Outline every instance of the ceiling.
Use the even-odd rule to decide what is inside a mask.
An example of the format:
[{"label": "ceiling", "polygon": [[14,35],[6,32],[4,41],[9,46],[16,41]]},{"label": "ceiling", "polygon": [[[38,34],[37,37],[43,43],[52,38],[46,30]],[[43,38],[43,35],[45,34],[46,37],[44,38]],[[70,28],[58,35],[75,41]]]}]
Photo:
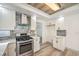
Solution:
[{"label": "ceiling", "polygon": [[76,4],[77,3],[27,3],[30,5],[33,7],[34,7],[50,15],[51,15],[57,12],[67,8],[72,6]]},{"label": "ceiling", "polygon": [[[69,4],[69,3],[62,3],[62,6],[64,6],[64,8],[63,8],[64,10],[62,10],[62,8],[61,9],[53,13],[51,15],[41,10],[30,5],[30,4],[27,3],[12,3],[12,4],[4,3],[4,4],[0,4],[0,5],[2,5],[3,7],[11,9],[11,10],[14,10],[29,15],[29,16],[36,15],[38,19],[43,19],[44,18],[45,20],[47,19],[47,20],[49,19],[52,20],[52,19],[54,20],[55,19],[59,18],[60,16],[63,16],[66,17],[66,16],[70,16],[70,15],[78,14],[79,13],[79,4],[78,3],[76,5],[71,3]],[[36,3],[33,3],[33,4],[36,4]],[[68,8],[70,6],[70,8]],[[65,7],[67,7],[65,8]],[[41,3],[40,3],[41,4]],[[74,5],[74,6],[73,5]],[[72,6],[72,7],[71,6]],[[61,10],[62,10],[62,11]]]}]

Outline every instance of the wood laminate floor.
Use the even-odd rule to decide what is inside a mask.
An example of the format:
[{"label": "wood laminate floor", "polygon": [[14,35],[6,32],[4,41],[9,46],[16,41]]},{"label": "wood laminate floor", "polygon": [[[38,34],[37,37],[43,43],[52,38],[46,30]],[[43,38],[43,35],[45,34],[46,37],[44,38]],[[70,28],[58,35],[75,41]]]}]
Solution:
[{"label": "wood laminate floor", "polygon": [[33,55],[38,56],[79,56],[79,52],[71,50],[72,49],[67,49],[63,52],[56,49],[51,46],[52,45],[48,43],[44,43],[46,44],[43,44],[41,49],[39,49],[41,50],[37,52]]}]

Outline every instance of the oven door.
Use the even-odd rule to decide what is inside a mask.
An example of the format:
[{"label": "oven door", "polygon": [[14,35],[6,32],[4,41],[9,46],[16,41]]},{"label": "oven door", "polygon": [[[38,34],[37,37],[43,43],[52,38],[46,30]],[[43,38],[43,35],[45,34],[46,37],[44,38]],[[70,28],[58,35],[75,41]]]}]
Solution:
[{"label": "oven door", "polygon": [[17,45],[18,49],[17,47],[18,53],[18,55],[22,55],[25,56],[23,55],[29,56],[27,55],[32,55],[33,51],[32,50],[32,41],[28,41],[30,42],[26,42],[18,43]]}]

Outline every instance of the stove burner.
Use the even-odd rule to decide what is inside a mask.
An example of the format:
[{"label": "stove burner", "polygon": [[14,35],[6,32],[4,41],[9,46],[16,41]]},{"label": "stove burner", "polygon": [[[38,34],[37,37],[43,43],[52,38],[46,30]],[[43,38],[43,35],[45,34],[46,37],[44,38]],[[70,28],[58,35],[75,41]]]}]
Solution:
[{"label": "stove burner", "polygon": [[16,41],[24,41],[32,39],[32,37],[30,37],[30,36],[25,34],[21,34],[21,36],[17,36],[16,39]]}]

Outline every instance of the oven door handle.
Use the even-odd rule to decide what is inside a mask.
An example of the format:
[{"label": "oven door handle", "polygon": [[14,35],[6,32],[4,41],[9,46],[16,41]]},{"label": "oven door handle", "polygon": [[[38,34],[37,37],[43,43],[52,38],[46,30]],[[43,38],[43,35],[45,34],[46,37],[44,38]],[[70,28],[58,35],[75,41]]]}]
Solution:
[{"label": "oven door handle", "polygon": [[20,43],[18,44],[23,45],[31,43],[32,45],[32,42],[23,42],[25,43]]}]

